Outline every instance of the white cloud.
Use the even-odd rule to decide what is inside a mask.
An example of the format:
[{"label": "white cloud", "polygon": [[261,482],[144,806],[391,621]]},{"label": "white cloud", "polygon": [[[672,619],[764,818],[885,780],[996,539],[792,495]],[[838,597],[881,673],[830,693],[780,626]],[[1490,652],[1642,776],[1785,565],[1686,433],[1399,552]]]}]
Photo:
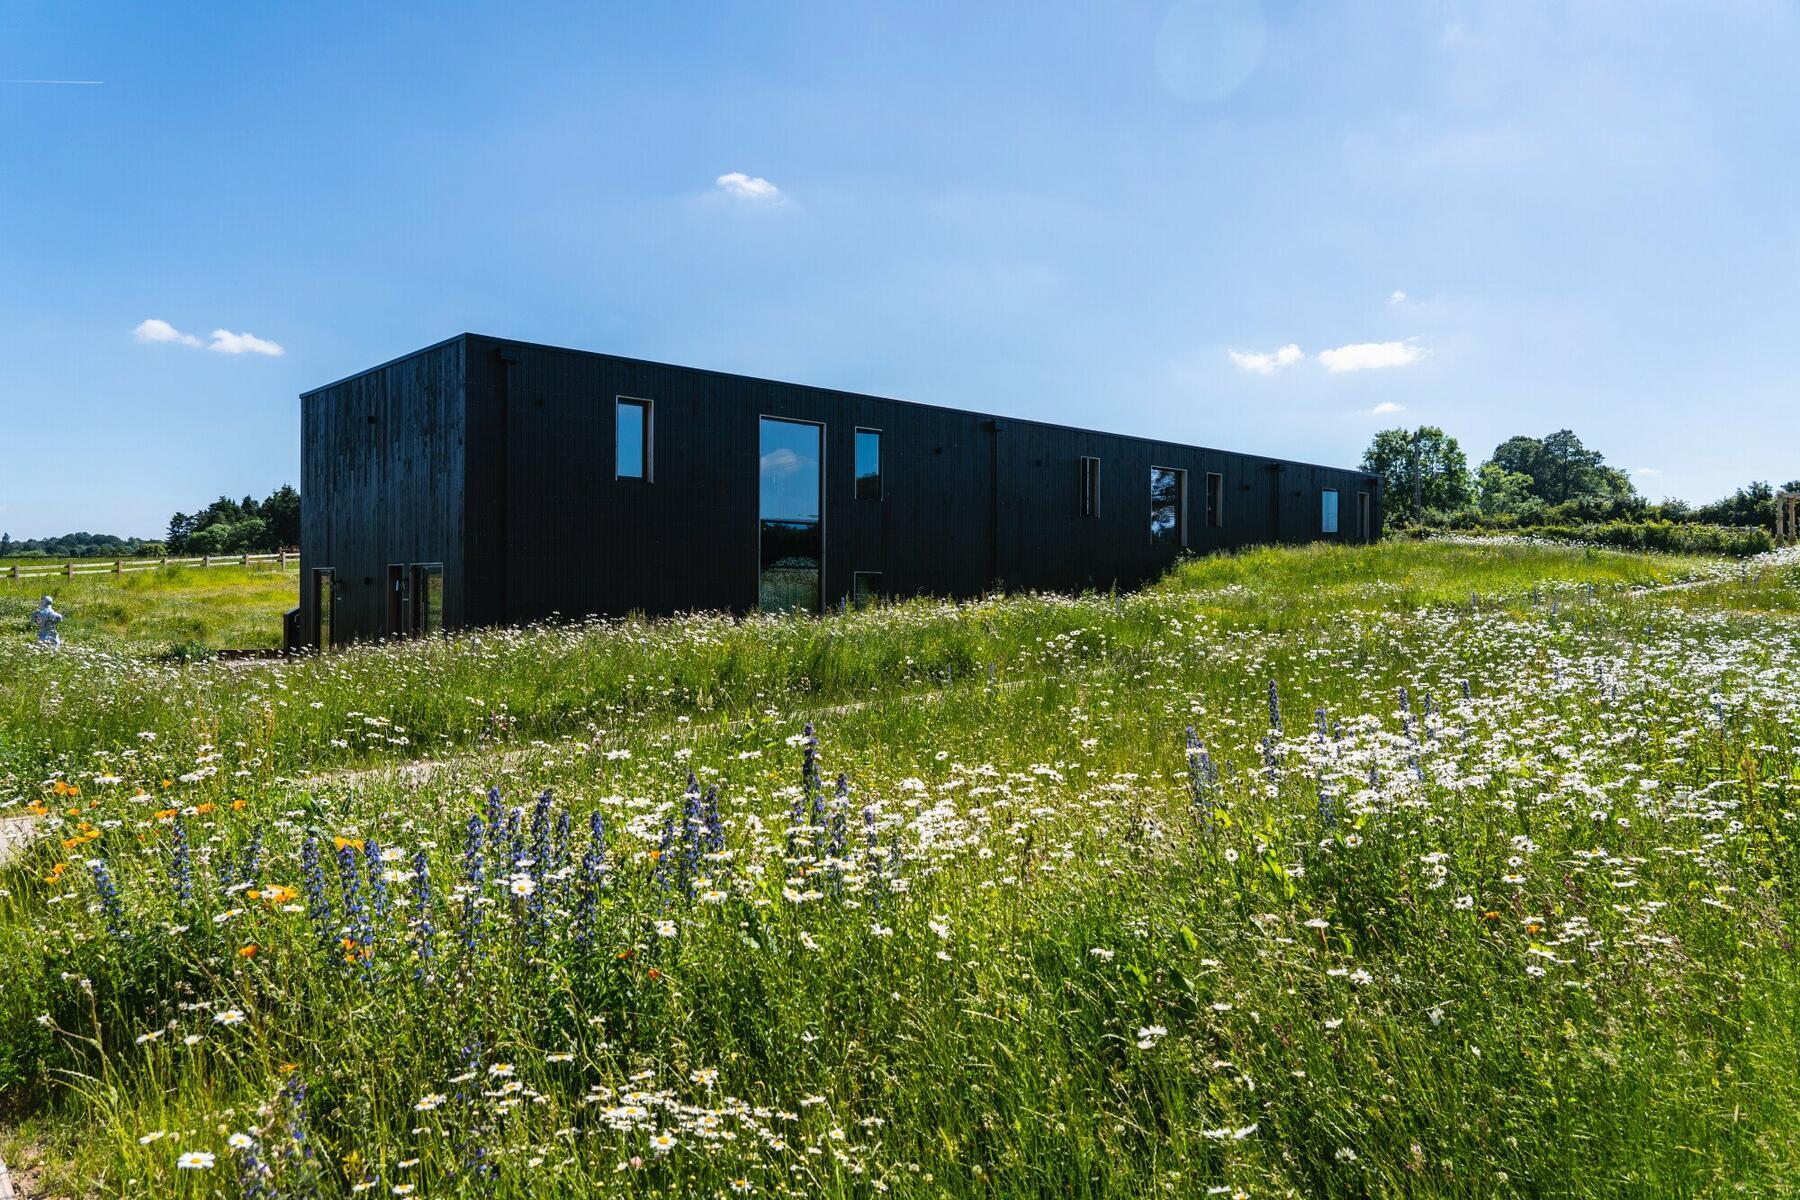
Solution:
[{"label": "white cloud", "polygon": [[1425,350],[1409,343],[1392,341],[1376,343],[1355,343],[1319,352],[1318,359],[1331,373],[1405,366],[1419,362],[1427,355]]},{"label": "white cloud", "polygon": [[1638,467],[1633,470],[1633,474],[1647,476],[1658,475],[1662,473],[1659,469],[1648,467]]},{"label": "white cloud", "polygon": [[1229,356],[1237,366],[1248,372],[1266,375],[1272,374],[1278,369],[1300,362],[1305,356],[1296,344],[1288,344],[1271,353],[1228,351]]},{"label": "white cloud", "polygon": [[1407,295],[1404,291],[1396,289],[1389,295],[1387,303],[1390,305],[1398,305],[1403,303],[1407,300]]},{"label": "white cloud", "polygon": [[166,321],[152,318],[142,321],[133,331],[136,340],[143,344],[164,343],[176,343],[196,347],[202,344],[198,338],[181,332]]},{"label": "white cloud", "polygon": [[269,356],[281,356],[286,352],[278,343],[257,337],[249,332],[234,333],[224,329],[215,329],[211,335],[212,339],[207,348],[213,351],[234,355],[248,353],[254,353]]},{"label": "white cloud", "polygon": [[759,457],[760,469],[764,474],[785,475],[796,473],[808,460],[804,460],[791,448],[781,447]]},{"label": "white cloud", "polygon": [[1380,403],[1369,410],[1369,415],[1378,416],[1394,414],[1405,411],[1405,406],[1390,401]]},{"label": "white cloud", "polygon": [[214,329],[210,342],[204,342],[196,336],[180,331],[164,320],[152,318],[141,322],[133,331],[137,341],[144,344],[170,343],[191,347],[203,347],[216,352],[234,355],[252,353],[269,356],[282,356],[286,351],[278,343],[258,337],[248,332],[236,333],[223,329]]},{"label": "white cloud", "polygon": [[733,172],[719,175],[715,182],[717,187],[726,194],[735,198],[768,203],[779,202],[784,198],[780,189],[766,178],[750,176],[742,172]]}]

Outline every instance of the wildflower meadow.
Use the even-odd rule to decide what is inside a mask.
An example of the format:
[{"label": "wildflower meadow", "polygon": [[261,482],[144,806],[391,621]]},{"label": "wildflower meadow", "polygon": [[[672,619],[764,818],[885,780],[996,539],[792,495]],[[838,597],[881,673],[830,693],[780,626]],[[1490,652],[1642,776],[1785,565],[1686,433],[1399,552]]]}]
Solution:
[{"label": "wildflower meadow", "polygon": [[23,832],[0,871],[0,1153],[34,1161],[34,1194],[199,1197],[951,1196],[1676,1196],[1784,1194],[1800,1172],[1800,816],[1800,556],[1790,549],[1739,561],[1494,540],[1271,550],[1187,562],[1139,593],[902,602],[816,619],[704,615],[482,631],[281,661],[175,663],[120,636],[43,653],[16,634],[0,646],[0,815]]}]

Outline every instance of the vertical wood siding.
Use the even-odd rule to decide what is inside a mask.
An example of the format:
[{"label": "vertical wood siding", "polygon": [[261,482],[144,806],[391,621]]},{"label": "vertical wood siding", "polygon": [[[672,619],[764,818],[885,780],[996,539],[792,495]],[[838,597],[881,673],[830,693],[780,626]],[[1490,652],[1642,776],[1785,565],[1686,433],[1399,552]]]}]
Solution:
[{"label": "vertical wood siding", "polygon": [[444,566],[443,620],[447,627],[465,623],[463,540],[464,456],[464,344],[459,338],[302,396],[302,459],[301,630],[306,641],[316,626],[310,570],[330,566],[343,591],[333,611],[336,641],[375,638],[385,633],[388,563],[442,562]]},{"label": "vertical wood siding", "polygon": [[[1271,541],[1357,540],[1356,492],[1371,492],[1374,535],[1379,537],[1381,498],[1373,480],[1358,472],[1115,435],[472,335],[312,394],[305,399],[305,511],[327,525],[317,538],[309,527],[306,565],[331,562],[351,585],[337,617],[344,630],[366,638],[382,631],[380,593],[360,581],[441,541],[444,548],[447,626],[702,609],[749,611],[758,595],[759,418],[766,415],[824,424],[824,594],[831,605],[850,594],[855,572],[880,572],[886,594],[975,595],[997,582],[1011,588],[1060,590],[1135,586],[1163,571],[1183,550],[1149,539],[1150,467],[1185,470],[1186,549],[1200,554]],[[615,403],[622,395],[652,403],[652,470],[648,479],[615,479]],[[854,493],[854,430],[859,426],[882,430],[883,499],[857,500]],[[1079,458],[1101,459],[1101,507],[1097,518],[1080,515]],[[1319,490],[1340,490],[1339,534],[1321,535]],[[1223,475],[1221,528],[1204,524],[1208,472]],[[365,425],[376,405],[382,407],[392,438],[372,440]]]}]

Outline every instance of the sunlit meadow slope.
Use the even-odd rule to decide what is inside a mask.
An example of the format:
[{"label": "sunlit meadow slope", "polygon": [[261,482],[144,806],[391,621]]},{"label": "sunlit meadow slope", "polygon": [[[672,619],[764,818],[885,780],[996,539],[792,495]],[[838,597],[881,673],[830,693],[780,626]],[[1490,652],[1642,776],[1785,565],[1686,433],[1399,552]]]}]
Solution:
[{"label": "sunlit meadow slope", "polygon": [[1342,1195],[1649,1196],[1778,1192],[1800,1167],[1800,974],[1794,956],[1800,566],[1791,555],[1731,564],[1526,546],[1390,545],[1358,550],[1282,550],[1190,563],[1139,595],[900,605],[818,621],[705,618],[498,631],[279,664],[169,666],[122,645],[43,656],[13,641],[0,652],[0,812],[36,813],[44,835],[0,879],[0,1078],[10,1119],[67,1191],[139,1195]]}]

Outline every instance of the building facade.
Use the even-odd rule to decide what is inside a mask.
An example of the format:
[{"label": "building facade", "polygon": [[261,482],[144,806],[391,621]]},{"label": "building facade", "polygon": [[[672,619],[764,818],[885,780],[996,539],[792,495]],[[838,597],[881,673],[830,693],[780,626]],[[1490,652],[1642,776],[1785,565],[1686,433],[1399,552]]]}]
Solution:
[{"label": "building facade", "polygon": [[975,596],[993,587],[1070,591],[1133,586],[1159,574],[1178,557],[1261,543],[1377,539],[1383,502],[1375,477],[1353,471],[466,334],[302,395],[302,598],[291,639],[310,646],[550,618],[705,610],[819,610],[878,596]]}]

